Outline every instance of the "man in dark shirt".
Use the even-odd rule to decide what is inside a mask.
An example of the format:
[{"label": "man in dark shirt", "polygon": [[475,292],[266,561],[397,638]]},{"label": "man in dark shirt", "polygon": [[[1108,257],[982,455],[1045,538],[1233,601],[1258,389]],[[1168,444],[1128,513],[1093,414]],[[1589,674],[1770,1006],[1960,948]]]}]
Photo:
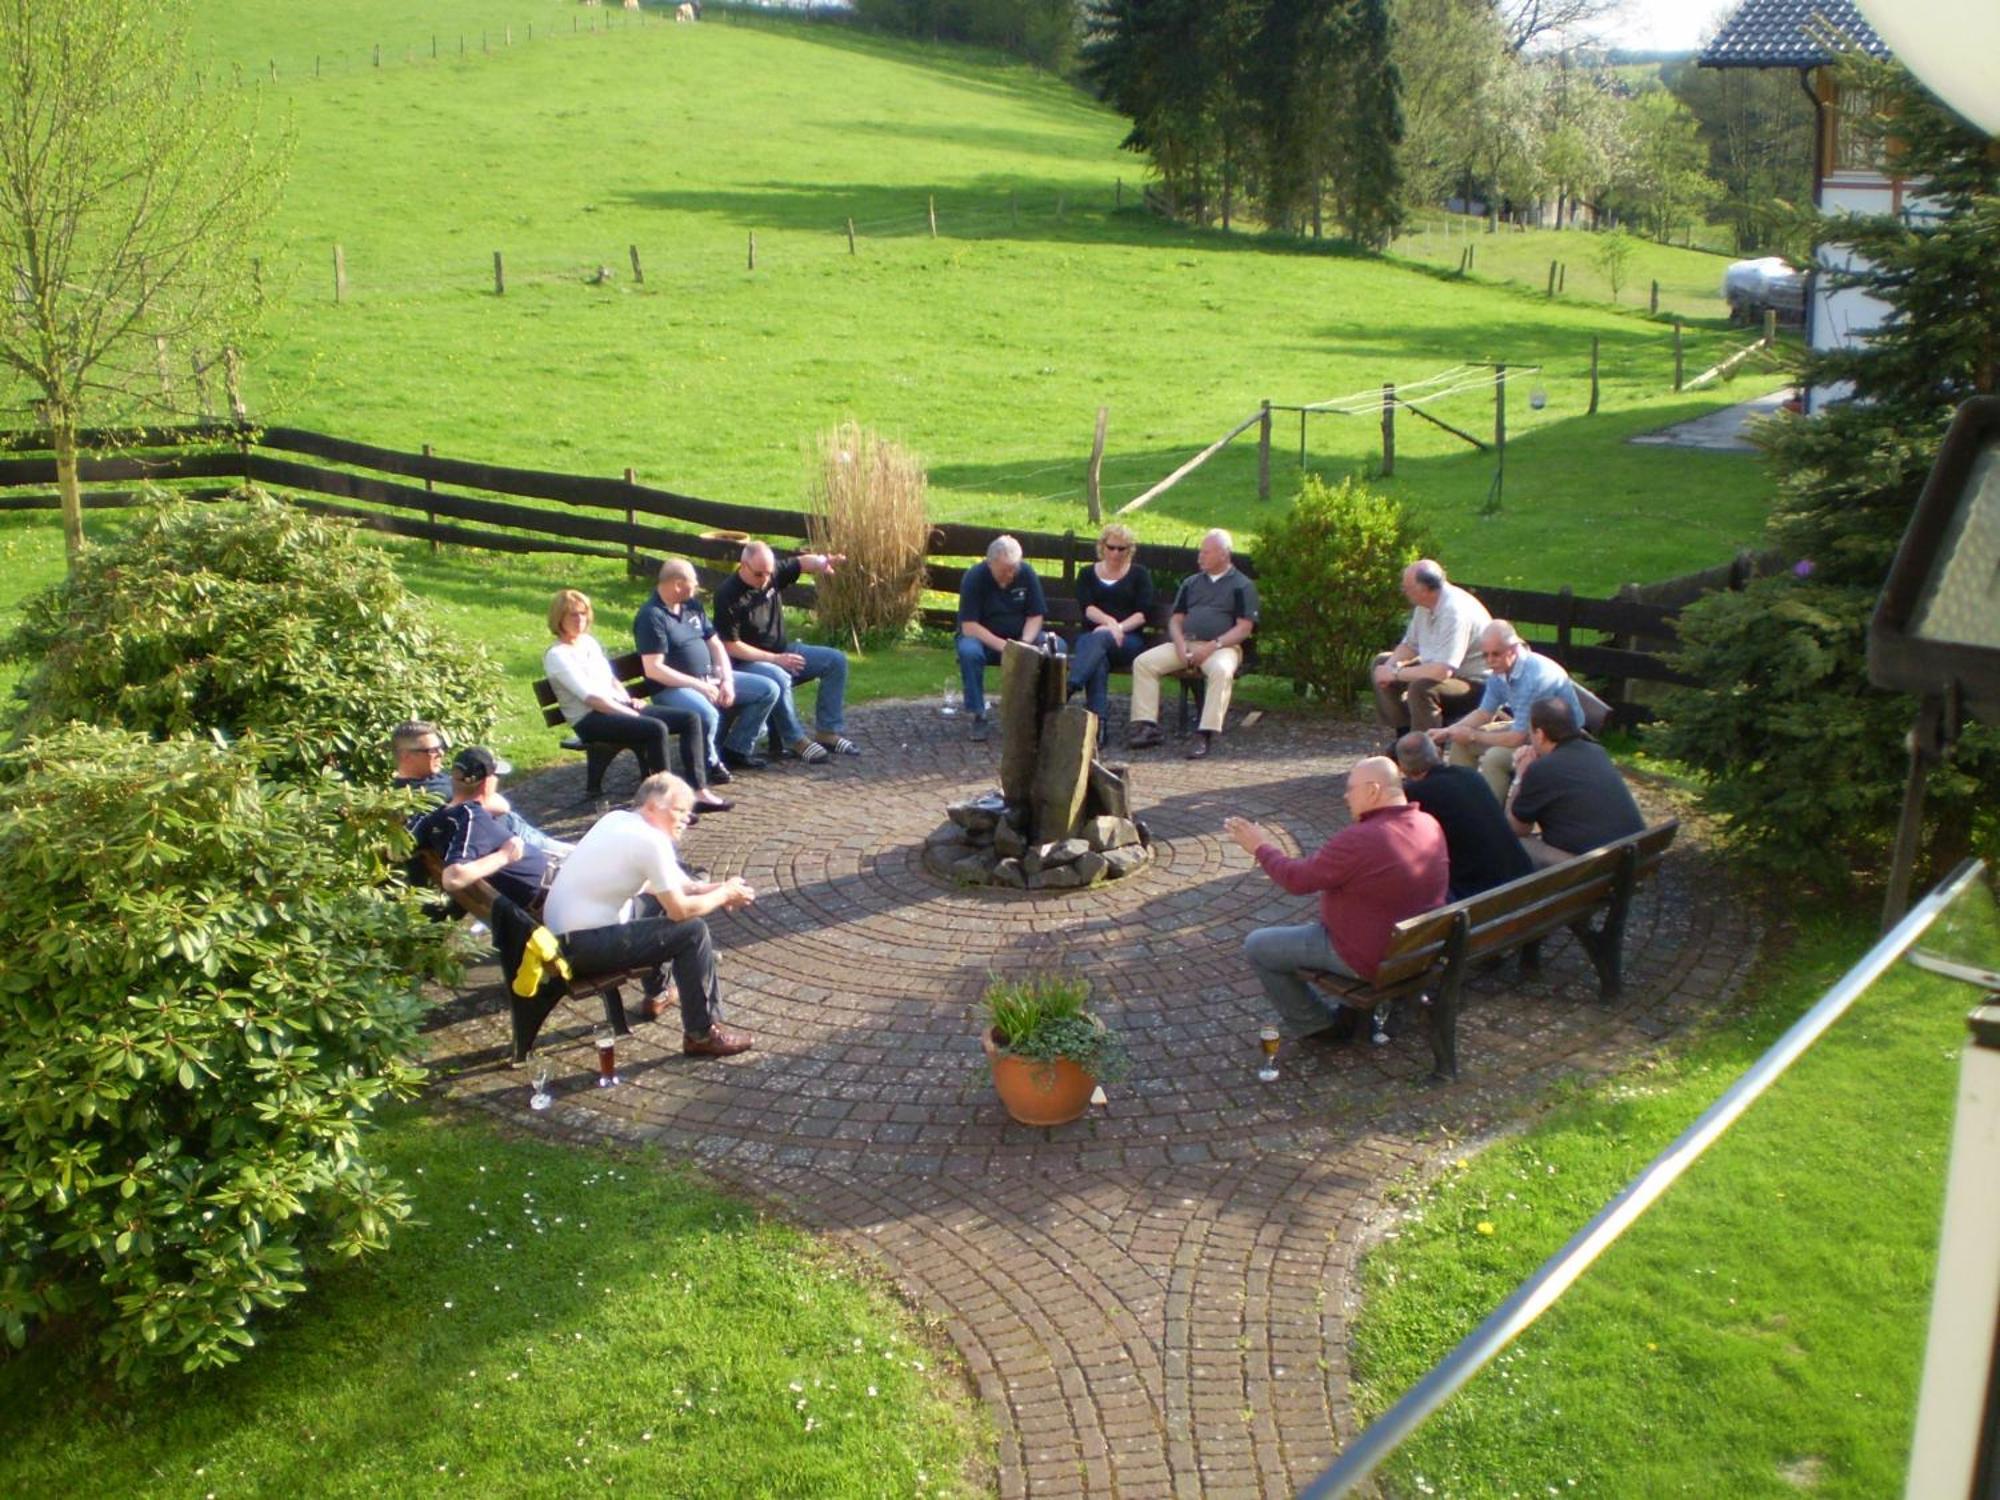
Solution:
[{"label": "man in dark shirt", "polygon": [[443,863],[441,885],[454,896],[481,879],[522,907],[536,907],[549,865],[541,850],[529,848],[483,805],[482,798],[495,789],[498,761],[489,749],[474,746],[459,752],[451,769],[452,801],[422,818],[414,831],[418,845],[436,854]]},{"label": "man in dark shirt", "polygon": [[[782,592],[806,572],[831,577],[845,555],[804,553],[779,563],[767,544],[753,540],[743,548],[738,567],[716,590],[716,630],[740,677],[759,676],[773,683],[778,695],[769,715],[770,726],[790,753],[809,764],[825,763],[831,754],[859,755],[859,747],[844,736],[844,698],[849,664],[846,654],[834,647],[787,643]],[[808,738],[797,715],[794,687],[813,681],[819,682],[814,734]]]},{"label": "man in dark shirt", "polygon": [[1421,730],[1399,737],[1394,746],[1408,799],[1431,814],[1443,828],[1449,853],[1449,900],[1455,902],[1531,873],[1530,860],[1482,775],[1470,767],[1446,764],[1435,743]]},{"label": "man in dark shirt", "polygon": [[[968,569],[961,584],[956,649],[965,706],[971,718],[970,738],[975,742],[987,740],[990,731],[983,686],[985,668],[1000,664],[1005,643],[1011,640],[1034,646],[1042,640],[1047,607],[1041,583],[1032,567],[1024,562],[1020,543],[1010,535],[1001,535],[988,546],[985,560]],[[1052,633],[1047,636],[1048,648],[1061,654],[1065,644]]]},{"label": "man in dark shirt", "polygon": [[1507,808],[1508,819],[1537,869],[1552,865],[1645,829],[1644,818],[1620,772],[1602,747],[1583,733],[1567,700],[1547,697],[1530,706],[1529,742],[1516,753],[1516,772]]},{"label": "man in dark shirt", "polygon": [[1375,975],[1396,923],[1446,903],[1449,859],[1443,831],[1430,815],[1406,800],[1395,763],[1384,757],[1368,757],[1351,768],[1345,798],[1353,821],[1308,858],[1288,858],[1259,825],[1234,816],[1224,820],[1223,831],[1252,857],[1274,881],[1291,894],[1319,894],[1319,920],[1299,925],[1257,929],[1245,939],[1244,950],[1276,1011],[1302,1034],[1323,1030],[1335,1019],[1301,975],[1301,971],[1320,971],[1366,979]]},{"label": "man in dark shirt", "polygon": [[692,711],[702,720],[711,764],[709,780],[730,781],[728,773],[716,774],[718,766],[761,771],[768,763],[755,749],[777,697],[777,687],[765,677],[736,675],[728,654],[697,598],[698,582],[693,565],[683,558],[668,558],[660,566],[655,594],[638,610],[632,630],[645,677],[654,685],[651,702],[662,707]]},{"label": "man in dark shirt", "polygon": [[1128,746],[1133,749],[1151,748],[1162,743],[1158,722],[1161,677],[1198,668],[1205,682],[1199,735],[1188,745],[1187,756],[1196,760],[1209,754],[1213,739],[1223,729],[1237,671],[1242,663],[1242,644],[1254,631],[1260,613],[1255,585],[1233,563],[1233,541],[1227,530],[1213,529],[1203,537],[1198,550],[1199,570],[1181,582],[1168,623],[1169,641],[1145,651],[1134,660]]}]

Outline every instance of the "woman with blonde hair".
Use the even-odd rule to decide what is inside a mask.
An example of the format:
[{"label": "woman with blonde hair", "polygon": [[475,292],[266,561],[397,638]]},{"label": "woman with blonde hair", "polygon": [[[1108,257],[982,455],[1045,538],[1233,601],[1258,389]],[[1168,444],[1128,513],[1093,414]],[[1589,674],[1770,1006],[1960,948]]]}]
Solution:
[{"label": "woman with blonde hair", "polygon": [[545,652],[543,666],[563,716],[582,742],[630,747],[640,763],[642,777],[666,771],[670,735],[679,739],[683,778],[694,788],[697,811],[728,811],[734,804],[708,789],[706,744],[701,722],[692,712],[642,703],[632,698],[614,672],[600,643],[589,633],[595,614],[589,597],[577,589],[558,590],[549,607],[548,626],[556,639]]},{"label": "woman with blonde hair", "polygon": [[1087,707],[1102,720],[1108,712],[1108,678],[1113,666],[1126,669],[1147,646],[1142,634],[1154,599],[1152,579],[1146,566],[1135,561],[1136,537],[1129,527],[1115,522],[1105,527],[1097,543],[1098,561],[1078,575],[1074,591],[1084,619],[1070,661],[1070,692],[1084,692]]}]

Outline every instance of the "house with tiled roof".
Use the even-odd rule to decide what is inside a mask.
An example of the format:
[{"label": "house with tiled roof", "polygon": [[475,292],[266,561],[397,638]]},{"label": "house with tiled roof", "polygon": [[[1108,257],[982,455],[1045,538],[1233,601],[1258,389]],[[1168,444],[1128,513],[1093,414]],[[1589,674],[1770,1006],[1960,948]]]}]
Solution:
[{"label": "house with tiled roof", "polygon": [[[1697,58],[1701,66],[1721,68],[1791,69],[1797,73],[1816,110],[1814,200],[1822,214],[1903,212],[1910,186],[1890,170],[1875,145],[1854,128],[1852,121],[1866,110],[1866,99],[1844,97],[1832,67],[1840,50],[1855,49],[1880,58],[1890,52],[1851,0],[1742,0]],[[1808,303],[1807,336],[1814,349],[1834,348],[1867,336],[1887,312],[1885,305],[1857,290],[1827,291],[1817,269],[1851,263],[1850,255],[1836,244],[1821,247]],[[1807,392],[1809,408],[1837,392]]]}]

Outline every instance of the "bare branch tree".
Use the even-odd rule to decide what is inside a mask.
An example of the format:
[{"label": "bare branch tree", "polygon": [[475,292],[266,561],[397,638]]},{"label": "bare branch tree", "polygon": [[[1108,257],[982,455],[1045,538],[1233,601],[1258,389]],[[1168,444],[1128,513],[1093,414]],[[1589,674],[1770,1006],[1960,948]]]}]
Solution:
[{"label": "bare branch tree", "polygon": [[1496,8],[1506,31],[1508,50],[1519,55],[1542,39],[1561,39],[1571,46],[1590,40],[1590,33],[1597,24],[1623,8],[1624,0],[1496,0]]},{"label": "bare branch tree", "polygon": [[84,542],[77,470],[78,434],[86,420],[119,420],[163,399],[157,375],[166,345],[210,356],[246,326],[259,296],[246,264],[253,235],[277,201],[288,142],[260,151],[254,107],[242,98],[211,94],[187,68],[187,0],[0,0],[0,254],[9,286],[0,286],[0,368],[25,384],[52,434],[67,550],[73,560]]}]

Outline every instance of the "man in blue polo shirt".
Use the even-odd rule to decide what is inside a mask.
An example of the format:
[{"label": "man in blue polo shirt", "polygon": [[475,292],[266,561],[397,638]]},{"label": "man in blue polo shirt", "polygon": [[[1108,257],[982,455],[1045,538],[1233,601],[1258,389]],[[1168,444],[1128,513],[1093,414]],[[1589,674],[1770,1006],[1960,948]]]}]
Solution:
[{"label": "man in blue polo shirt", "polygon": [[[988,739],[989,729],[983,686],[985,668],[1000,663],[1005,643],[1012,640],[1033,646],[1042,640],[1047,604],[1039,578],[1024,560],[1018,539],[1002,534],[989,545],[984,561],[966,570],[961,586],[956,647],[966,710],[971,717],[970,738],[976,742]],[[1061,654],[1064,648],[1060,636],[1048,635],[1049,647]]]},{"label": "man in blue polo shirt", "polygon": [[474,745],[459,752],[451,767],[451,801],[422,818],[413,831],[417,844],[439,856],[443,866],[440,884],[453,895],[482,880],[523,908],[537,907],[549,864],[541,849],[529,847],[486,808],[482,799],[495,790],[498,761],[491,751]]},{"label": "man in blue polo shirt", "polygon": [[1584,713],[1568,674],[1558,663],[1534,653],[1506,619],[1495,619],[1480,632],[1479,646],[1488,670],[1480,706],[1453,724],[1428,731],[1433,741],[1446,750],[1449,763],[1477,767],[1493,792],[1496,803],[1505,804],[1514,773],[1514,751],[1527,742],[1532,704],[1551,696],[1566,701],[1577,724],[1584,723]]},{"label": "man in blue polo shirt", "polygon": [[671,557],[661,564],[655,594],[639,610],[632,626],[645,677],[654,685],[653,704],[692,711],[702,719],[711,758],[709,780],[726,782],[733,778],[721,766],[760,771],[769,763],[755,748],[778,697],[777,685],[764,678],[734,672],[731,659],[696,596],[699,584],[692,563]]}]

